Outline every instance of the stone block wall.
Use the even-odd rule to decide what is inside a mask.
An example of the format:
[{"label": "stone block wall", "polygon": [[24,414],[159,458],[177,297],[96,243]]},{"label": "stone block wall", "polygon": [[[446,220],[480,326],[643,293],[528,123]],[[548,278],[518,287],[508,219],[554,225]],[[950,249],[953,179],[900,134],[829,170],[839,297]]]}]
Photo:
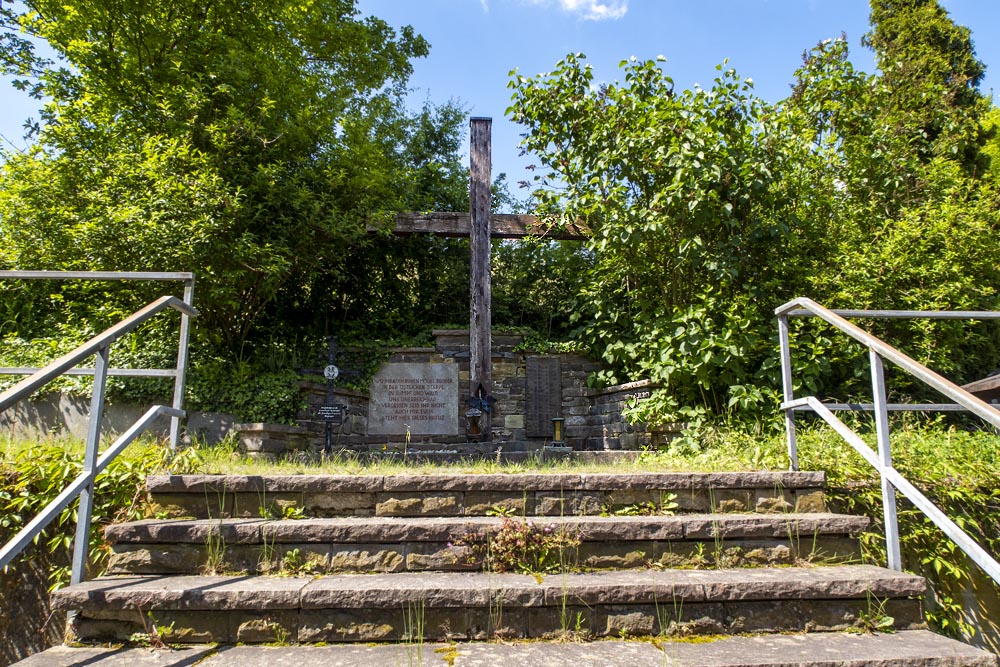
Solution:
[{"label": "stone block wall", "polygon": [[587,394],[590,402],[589,422],[590,434],[586,442],[586,450],[636,450],[665,444],[681,430],[682,425],[674,424],[661,429],[651,429],[644,424],[630,424],[623,416],[624,410],[649,397],[651,392],[659,386],[647,380],[634,382],[598,389],[589,390]]},{"label": "stone block wall", "polygon": [[[622,416],[624,406],[647,398],[654,385],[648,382],[639,382],[597,390],[587,387],[587,378],[601,367],[595,362],[579,354],[542,355],[517,349],[524,337],[515,333],[494,333],[492,352],[493,382],[492,395],[495,399],[491,424],[494,443],[503,445],[505,451],[533,451],[551,442],[551,432],[547,437],[529,436],[526,428],[528,391],[527,365],[529,357],[559,357],[558,405],[564,420],[564,440],[575,450],[640,449],[663,439],[641,425],[629,425]],[[434,347],[397,348],[386,362],[398,363],[458,364],[458,400],[456,406],[460,427],[460,435],[412,436],[406,446],[413,452],[443,450],[474,452],[476,444],[466,436],[466,398],[475,391],[470,385],[469,339],[467,330],[436,330]],[[368,435],[369,395],[337,388],[334,402],[348,406],[344,425],[333,425],[333,447],[361,451],[397,451],[403,448],[406,435]],[[315,417],[317,407],[326,403],[326,386],[319,383],[302,382],[301,386],[307,407],[301,412],[299,424],[310,432],[312,450],[322,447],[325,437],[325,423]]]}]

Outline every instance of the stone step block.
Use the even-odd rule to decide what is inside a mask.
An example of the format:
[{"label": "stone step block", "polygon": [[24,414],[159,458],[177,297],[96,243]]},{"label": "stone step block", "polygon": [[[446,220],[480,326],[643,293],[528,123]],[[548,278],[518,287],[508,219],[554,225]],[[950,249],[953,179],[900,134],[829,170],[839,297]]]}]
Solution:
[{"label": "stone step block", "polygon": [[622,571],[539,576],[486,573],[414,573],[294,577],[107,577],[71,586],[53,593],[54,610],[78,610],[73,630],[84,640],[121,641],[151,622],[164,631],[164,640],[183,643],[297,641],[302,643],[392,641],[421,638],[428,641],[571,636],[606,637],[840,630],[864,624],[876,616],[891,616],[897,629],[921,628],[924,579],[871,566],[841,566],[706,570]]},{"label": "stone step block", "polygon": [[825,474],[814,472],[731,472],[719,473],[551,474],[443,474],[378,476],[316,475],[255,476],[239,475],[200,475],[150,476],[146,485],[160,512],[167,516],[203,518],[236,517],[257,517],[294,507],[309,516],[480,516],[498,507],[529,515],[585,515],[611,512],[637,505],[674,505],[677,511],[692,512],[800,511],[819,512],[826,511],[823,489]]},{"label": "stone step block", "polygon": [[13,667],[180,667],[197,663],[201,667],[368,667],[372,665],[451,665],[455,667],[493,667],[497,665],[544,665],[548,667],[638,667],[668,665],[672,667],[997,667],[997,656],[921,629],[887,634],[816,633],[727,638],[705,643],[660,641],[606,641],[594,643],[493,643],[297,646],[221,646],[216,649],[190,648],[171,651],[93,647],[72,648],[63,646],[40,653],[18,663]]},{"label": "stone step block", "polygon": [[869,526],[868,518],[833,514],[807,513],[803,514],[739,514],[655,516],[579,516],[514,519],[495,517],[415,518],[357,517],[293,520],[232,519],[226,520],[148,520],[109,526],[104,535],[113,547],[108,569],[111,574],[193,574],[220,568],[233,571],[270,572],[306,567],[317,573],[377,571],[479,570],[494,535],[506,525],[508,531],[530,523],[535,529],[568,536],[579,544],[566,548],[559,558],[567,569],[613,569],[647,567],[705,567],[792,564],[802,561],[826,563],[856,561],[860,556],[857,536]]}]

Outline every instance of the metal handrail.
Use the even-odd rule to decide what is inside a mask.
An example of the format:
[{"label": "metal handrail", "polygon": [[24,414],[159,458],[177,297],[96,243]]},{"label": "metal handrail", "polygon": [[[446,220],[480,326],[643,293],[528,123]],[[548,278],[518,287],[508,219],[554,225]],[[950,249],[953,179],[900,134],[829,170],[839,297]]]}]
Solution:
[{"label": "metal handrail", "polygon": [[0,571],[4,568],[25,548],[89,485],[93,483],[93,478],[102,472],[110,463],[119,454],[154,421],[162,415],[184,418],[184,411],[180,411],[164,406],[157,405],[152,407],[108,448],[99,458],[90,474],[82,472],[31,521],[0,550]]},{"label": "metal handrail", "polygon": [[[112,343],[164,310],[171,309],[179,311],[183,317],[196,317],[199,313],[192,305],[172,296],[163,296],[44,367],[0,394],[0,413],[93,355],[95,360],[93,371],[94,378],[84,460],[82,472],[67,488],[0,550],[0,568],[4,567],[16,556],[76,497],[80,497],[72,563],[71,583],[79,583],[84,579],[88,554],[95,480],[97,475],[129,444],[161,414],[172,417],[172,423],[178,423],[186,414],[177,407],[153,406],[137,421],[98,459],[98,453],[110,350]],[[181,345],[182,351],[186,356],[186,345]],[[187,333],[182,327],[182,338]]]},{"label": "metal handrail", "polygon": [[99,350],[109,345],[168,307],[192,316],[198,316],[198,311],[174,296],[163,296],[64,355],[58,358],[0,394],[0,410],[1,412],[57,377],[68,372],[85,359],[93,355]]},{"label": "metal handrail", "polygon": [[[183,302],[193,308],[195,278],[192,272],[127,272],[105,271],[40,271],[6,270],[0,272],[0,280],[77,280],[100,281],[165,281],[184,282]],[[182,311],[180,327],[176,368],[172,369],[107,369],[108,375],[134,377],[174,377],[174,388],[172,406],[175,410],[182,410],[188,357],[190,322],[192,315]],[[171,448],[176,450],[180,440],[180,417],[171,417],[170,440]],[[0,367],[0,374],[15,375],[30,375],[41,369],[22,367]],[[66,375],[93,375],[93,369],[81,368],[66,371]]]},{"label": "metal handrail", "polygon": [[[862,457],[878,471],[881,480],[888,565],[895,570],[902,570],[898,523],[896,513],[895,492],[899,491],[935,524],[996,582],[1000,584],[1000,563],[976,542],[892,466],[888,417],[890,406],[887,402],[882,359],[887,359],[928,385],[954,400],[956,405],[943,404],[910,404],[906,406],[924,410],[961,408],[972,412],[1000,429],[1000,411],[991,406],[878,338],[847,321],[844,317],[921,317],[933,319],[1000,319],[1000,313],[994,311],[950,313],[938,311],[832,311],[807,298],[798,298],[777,308],[784,399],[780,407],[785,415],[788,449],[792,470],[798,469],[795,417],[796,410],[810,409],[816,413],[850,444]],[[793,389],[788,317],[817,316],[869,348],[874,401],[871,407],[875,414],[878,453],[874,452],[860,437],[833,414],[832,407],[813,396],[795,399]]]}]

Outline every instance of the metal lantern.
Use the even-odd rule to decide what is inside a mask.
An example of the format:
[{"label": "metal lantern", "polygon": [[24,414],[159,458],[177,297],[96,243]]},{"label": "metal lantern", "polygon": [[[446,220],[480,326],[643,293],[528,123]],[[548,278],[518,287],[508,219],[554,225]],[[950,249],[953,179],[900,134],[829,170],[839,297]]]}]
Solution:
[{"label": "metal lantern", "polygon": [[477,436],[481,435],[480,419],[484,413],[481,410],[474,408],[468,410],[465,415],[467,420],[467,435],[472,436]]},{"label": "metal lantern", "polygon": [[565,419],[561,417],[555,417],[551,419],[553,426],[553,435],[552,444],[560,446],[565,445],[564,441],[563,428]]}]

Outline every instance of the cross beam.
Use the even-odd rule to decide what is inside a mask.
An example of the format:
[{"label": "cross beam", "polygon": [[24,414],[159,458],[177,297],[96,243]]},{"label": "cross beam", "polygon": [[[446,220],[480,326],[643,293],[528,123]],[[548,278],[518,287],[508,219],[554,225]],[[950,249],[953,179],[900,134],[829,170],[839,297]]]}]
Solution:
[{"label": "cross beam", "polygon": [[[509,239],[517,239],[533,237],[555,240],[566,240],[581,241],[590,237],[590,230],[581,222],[577,223],[565,228],[552,227],[543,220],[533,215],[501,214],[491,214],[490,219],[490,234],[492,238]],[[444,237],[469,237],[471,227],[470,214],[466,212],[433,212],[429,213],[398,213],[391,231],[394,235],[405,236],[421,234],[433,234]],[[371,224],[367,227],[369,232],[381,231],[379,226]]]}]

